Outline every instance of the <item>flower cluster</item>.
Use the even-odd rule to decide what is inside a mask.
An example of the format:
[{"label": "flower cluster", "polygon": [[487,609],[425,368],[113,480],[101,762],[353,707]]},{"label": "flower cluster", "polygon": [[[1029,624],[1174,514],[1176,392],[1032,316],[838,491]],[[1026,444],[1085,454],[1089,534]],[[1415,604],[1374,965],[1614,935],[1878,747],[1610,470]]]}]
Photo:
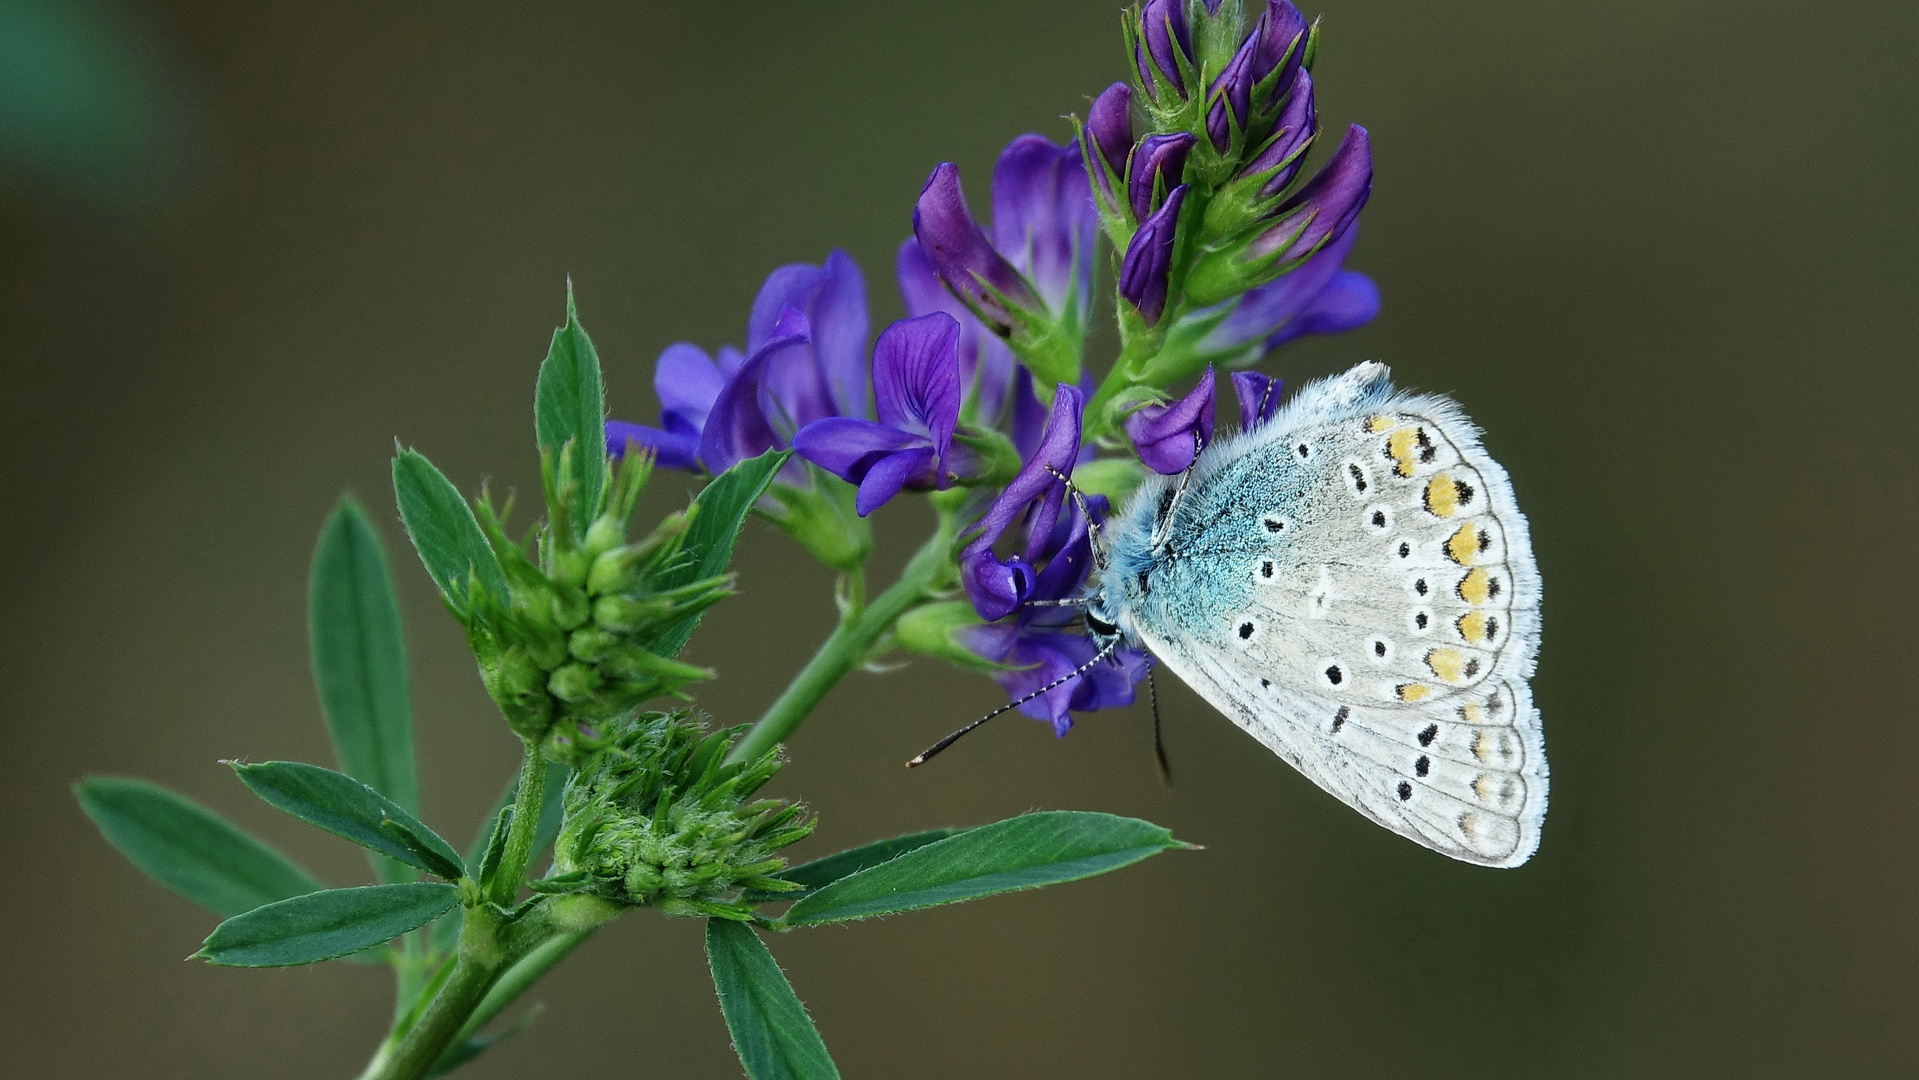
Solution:
[{"label": "flower cluster", "polygon": [[658,906],[667,915],[702,915],[742,920],[750,917],[751,908],[736,901],[742,888],[784,893],[799,886],[771,877],[786,865],[774,852],[809,835],[814,825],[803,805],[776,799],[748,801],[782,766],[777,750],[746,763],[725,761],[741,729],[705,733],[698,721],[682,712],[644,715],[612,724],[602,747],[570,775],[564,795],[564,827],[554,844],[555,875],[538,884],[542,892],[587,892],[621,904]]},{"label": "flower cluster", "polygon": [[[836,250],[822,266],[788,265],[771,275],[751,307],[745,349],[672,345],[657,362],[660,425],[608,424],[609,452],[647,446],[667,465],[713,472],[772,447],[795,450],[764,511],[829,565],[856,572],[871,544],[862,519],[905,491],[944,493],[934,504],[960,535],[946,573],[898,619],[891,644],[989,672],[1016,698],[1047,688],[1022,708],[1064,732],[1073,712],[1130,702],[1147,659],[1124,649],[1094,665],[1094,645],[1073,626],[1093,565],[1096,519],[1151,471],[1183,472],[1215,434],[1216,369],[1229,370],[1246,428],[1273,415],[1279,383],[1246,368],[1292,338],[1359,327],[1378,312],[1378,290],[1346,265],[1372,181],[1368,134],[1354,126],[1314,176],[1298,182],[1318,134],[1311,69],[1319,33],[1288,0],[1184,0],[1147,0],[1127,14],[1125,32],[1133,79],[1099,93],[1075,137],[1061,144],[1031,133],[1009,143],[992,171],[990,224],[974,217],[954,164],[937,165],[921,190],[894,269],[909,317],[884,328],[868,350],[865,285],[851,258]],[[1086,361],[1102,235],[1110,245],[1122,350],[1097,382]],[[971,605],[946,599],[957,583]]]}]

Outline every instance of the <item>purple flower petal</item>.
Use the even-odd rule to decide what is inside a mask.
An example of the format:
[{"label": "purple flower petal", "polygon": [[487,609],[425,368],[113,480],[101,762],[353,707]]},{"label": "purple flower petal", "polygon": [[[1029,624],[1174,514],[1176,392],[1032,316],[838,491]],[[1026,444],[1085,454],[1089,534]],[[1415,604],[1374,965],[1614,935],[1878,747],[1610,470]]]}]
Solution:
[{"label": "purple flower petal", "polygon": [[1268,18],[1263,14],[1254,33],[1248,36],[1214,82],[1210,90],[1205,124],[1209,138],[1215,148],[1224,154],[1229,148],[1234,127],[1244,133],[1250,116],[1251,92],[1256,79],[1254,75],[1255,58]]},{"label": "purple flower petal", "polygon": [[1294,73],[1303,68],[1304,54],[1310,31],[1307,21],[1294,5],[1286,0],[1269,0],[1268,8],[1258,27],[1258,46],[1251,72],[1252,83],[1262,82],[1283,61],[1286,70],[1282,70],[1274,88],[1275,95],[1283,93],[1293,84]]},{"label": "purple flower petal", "polygon": [[1241,430],[1251,430],[1265,423],[1276,413],[1280,403],[1282,382],[1254,370],[1232,373],[1231,380],[1240,408]]},{"label": "purple flower petal", "polygon": [[910,484],[925,489],[936,485],[937,454],[932,447],[918,447],[887,455],[877,460],[860,481],[855,503],[857,514],[863,518],[892,498]]},{"label": "purple flower petal", "polygon": [[1238,301],[1231,314],[1208,334],[1200,348],[1209,351],[1228,351],[1274,335],[1302,314],[1335,277],[1356,241],[1358,230],[1356,224],[1294,269],[1272,282],[1248,292]]},{"label": "purple flower petal", "polygon": [[1303,187],[1281,205],[1279,215],[1265,233],[1249,245],[1248,255],[1255,258],[1276,254],[1280,261],[1302,257],[1346,231],[1362,209],[1370,193],[1372,174],[1369,138],[1365,129],[1355,124],[1325,166]]},{"label": "purple flower petal", "polygon": [[1157,87],[1147,63],[1148,59],[1182,97],[1186,92],[1180,69],[1180,58],[1190,63],[1194,54],[1190,32],[1184,13],[1184,0],[1147,0],[1140,14],[1140,43],[1144,52],[1136,57],[1143,85],[1151,96],[1157,97]]},{"label": "purple flower petal", "polygon": [[900,430],[932,438],[930,443],[942,458],[950,445],[961,405],[957,349],[959,322],[946,313],[937,312],[892,323],[881,333],[873,351],[872,373],[880,423]]},{"label": "purple flower petal", "polygon": [[1181,185],[1170,192],[1164,205],[1142,223],[1129,244],[1122,263],[1118,286],[1120,294],[1138,309],[1149,325],[1156,325],[1163,313],[1167,297],[1168,275],[1173,254],[1178,216],[1188,189],[1187,185]]},{"label": "purple flower petal", "polygon": [[696,468],[700,440],[697,434],[690,435],[665,431],[629,422],[613,420],[606,423],[607,454],[611,457],[624,458],[630,444],[655,450],[658,464],[669,467],[688,470]]},{"label": "purple flower petal", "polygon": [[1028,133],[1013,140],[997,159],[992,183],[994,246],[1025,276],[1053,312],[1062,312],[1069,292],[1083,308],[1090,307],[1092,255],[1096,241],[1099,220],[1077,143],[1059,146],[1042,136]]},{"label": "purple flower petal", "polygon": [[990,506],[979,524],[980,534],[968,544],[961,558],[962,577],[981,617],[991,621],[1014,610],[1034,581],[1029,564],[1021,572],[1018,560],[1000,562],[991,549],[1007,528],[1037,500],[1038,505],[1029,524],[1029,549],[1035,537],[1043,542],[1051,531],[1064,489],[1056,474],[1069,476],[1079,451],[1083,394],[1076,388],[1062,383],[1057,389],[1050,419],[1033,454]]},{"label": "purple flower petal", "polygon": [[1186,396],[1172,403],[1146,406],[1126,419],[1125,428],[1143,462],[1155,471],[1164,474],[1177,474],[1191,466],[1201,448],[1211,440],[1214,427],[1215,395],[1215,376],[1210,364],[1196,388]]},{"label": "purple flower petal", "polygon": [[867,338],[870,328],[863,277],[856,263],[844,252],[836,249],[828,254],[818,290],[809,311],[816,360],[826,379],[839,415],[869,418],[872,414],[868,391]]},{"label": "purple flower petal", "polygon": [[1277,119],[1271,139],[1248,164],[1241,169],[1239,175],[1249,177],[1276,170],[1260,187],[1259,196],[1266,197],[1277,195],[1290,185],[1304,163],[1305,153],[1317,134],[1313,87],[1310,74],[1302,69],[1296,73],[1286,105]]},{"label": "purple flower petal", "polygon": [[821,267],[805,264],[792,264],[775,269],[769,274],[755,298],[748,321],[747,350],[750,355],[775,337],[789,335],[780,333],[778,323],[788,308],[804,312],[819,289],[825,271]]},{"label": "purple flower petal", "polygon": [[781,437],[770,421],[764,406],[763,381],[768,364],[778,362],[783,367],[812,364],[810,345],[805,338],[788,337],[772,339],[754,353],[720,391],[702,432],[699,457],[709,471],[718,474],[740,461],[781,445]]},{"label": "purple flower petal", "polygon": [[1266,340],[1266,348],[1275,348],[1288,341],[1310,334],[1343,332],[1365,324],[1377,316],[1381,304],[1379,290],[1371,279],[1359,272],[1342,270],[1323,288],[1297,316]]},{"label": "purple flower petal", "polygon": [[960,185],[957,167],[948,162],[936,167],[921,192],[914,213],[914,232],[925,255],[947,287],[970,303],[996,333],[1008,334],[1014,324],[1007,304],[1037,310],[1043,306],[1024,279],[990,243],[969,212]]},{"label": "purple flower petal", "polygon": [[842,478],[857,484],[880,458],[908,449],[929,447],[929,440],[884,424],[851,418],[829,417],[814,422],[801,429],[793,438],[793,447],[799,455]]},{"label": "purple flower petal", "polygon": [[1126,83],[1114,83],[1095,99],[1090,108],[1085,129],[1105,167],[1093,169],[1109,199],[1112,193],[1106,177],[1106,168],[1115,176],[1124,178],[1127,160],[1135,141],[1131,113],[1132,90]]},{"label": "purple flower petal", "polygon": [[[837,408],[811,342],[804,338],[779,338],[774,341],[798,341],[794,347],[763,348],[754,358],[760,360],[756,373],[759,385],[758,403],[763,414],[783,439],[789,440],[799,429],[816,420],[837,414]],[[737,380],[756,367],[751,358]]]},{"label": "purple flower petal", "polygon": [[855,262],[841,250],[830,251],[824,266],[794,264],[775,269],[756,296],[748,324],[748,351],[756,351],[775,337],[804,336],[811,340],[816,365],[829,392],[835,414],[870,418],[865,347],[869,324],[863,279]]},{"label": "purple flower petal", "polygon": [[700,347],[687,343],[677,343],[666,347],[656,362],[654,385],[661,407],[663,423],[669,423],[675,418],[698,432],[726,380],[718,365]]},{"label": "purple flower petal", "polygon": [[958,348],[960,381],[964,393],[973,396],[976,422],[989,427],[996,425],[1005,408],[1017,364],[1008,346],[996,335],[988,331],[940,281],[916,239],[910,237],[901,244],[896,262],[898,282],[908,314],[918,316],[940,311],[953,316],[960,326]]},{"label": "purple flower petal", "polygon": [[1135,221],[1144,222],[1152,214],[1154,194],[1161,183],[1168,194],[1181,183],[1185,163],[1188,153],[1197,140],[1192,133],[1150,135],[1143,139],[1134,153],[1128,172],[1128,194]]}]

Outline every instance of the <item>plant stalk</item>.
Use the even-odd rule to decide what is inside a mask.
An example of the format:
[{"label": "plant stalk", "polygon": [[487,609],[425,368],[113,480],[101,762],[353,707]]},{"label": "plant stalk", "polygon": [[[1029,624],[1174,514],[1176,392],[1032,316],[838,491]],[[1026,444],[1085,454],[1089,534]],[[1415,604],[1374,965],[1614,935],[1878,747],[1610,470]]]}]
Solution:
[{"label": "plant stalk", "polygon": [[728,761],[752,760],[788,739],[833,687],[867,658],[872,647],[912,605],[925,597],[947,569],[950,549],[958,532],[953,515],[942,511],[938,527],[913,556],[897,581],[863,607],[848,606],[835,630],[750,731],[731,750]]}]

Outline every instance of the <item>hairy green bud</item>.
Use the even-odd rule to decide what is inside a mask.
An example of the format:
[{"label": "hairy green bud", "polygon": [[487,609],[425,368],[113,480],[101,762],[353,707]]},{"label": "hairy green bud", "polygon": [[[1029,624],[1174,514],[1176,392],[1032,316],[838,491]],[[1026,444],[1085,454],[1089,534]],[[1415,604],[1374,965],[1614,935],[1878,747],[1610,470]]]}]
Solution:
[{"label": "hairy green bud", "polygon": [[746,801],[781,767],[777,748],[751,762],[726,762],[727,753],[745,727],[710,733],[688,713],[677,711],[611,721],[598,744],[577,763],[564,794],[564,823],[556,843],[553,885],[631,906],[655,906],[670,915],[696,915],[743,919],[751,912],[737,897],[744,887],[775,891],[798,888],[770,876],[786,865],[774,852],[808,834],[814,825],[802,805],[781,800]]}]

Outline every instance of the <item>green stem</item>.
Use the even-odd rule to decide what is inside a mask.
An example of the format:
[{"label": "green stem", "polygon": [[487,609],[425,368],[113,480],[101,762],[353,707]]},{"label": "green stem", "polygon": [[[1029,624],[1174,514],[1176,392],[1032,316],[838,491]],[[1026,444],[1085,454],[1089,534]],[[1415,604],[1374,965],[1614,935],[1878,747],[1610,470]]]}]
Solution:
[{"label": "green stem", "polygon": [[553,932],[542,924],[510,927],[497,912],[483,906],[465,910],[459,952],[453,971],[416,1023],[396,1042],[386,1042],[362,1075],[361,1080],[418,1080],[425,1075],[486,996],[500,972],[542,943]]},{"label": "green stem", "polygon": [[574,949],[594,933],[593,929],[561,933],[536,946],[509,969],[501,974],[474,1009],[449,1044],[456,1047],[475,1035]]},{"label": "green stem", "polygon": [[947,569],[957,528],[953,515],[942,511],[938,528],[917,551],[897,581],[862,608],[849,607],[834,631],[752,729],[732,748],[729,761],[751,760],[787,740],[833,687],[866,659],[872,647],[910,606],[922,599]]},{"label": "green stem", "polygon": [[548,768],[532,744],[525,747],[518,781],[513,813],[500,862],[488,890],[487,900],[502,907],[510,907],[517,897],[528,865],[534,854],[533,847],[544,802]]}]

